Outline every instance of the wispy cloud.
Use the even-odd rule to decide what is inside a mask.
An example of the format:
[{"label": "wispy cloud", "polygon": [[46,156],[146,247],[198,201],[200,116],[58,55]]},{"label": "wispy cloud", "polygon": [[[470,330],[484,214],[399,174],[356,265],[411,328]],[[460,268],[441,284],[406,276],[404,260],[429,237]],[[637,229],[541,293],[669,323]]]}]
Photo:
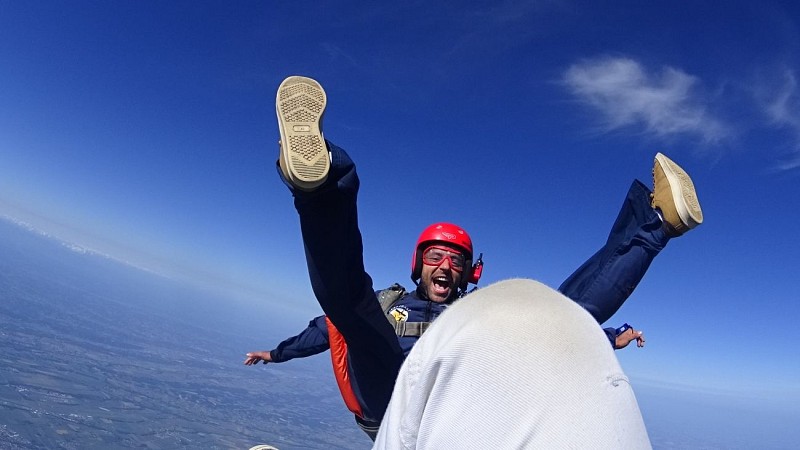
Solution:
[{"label": "wispy cloud", "polygon": [[339,62],[343,60],[355,67],[358,67],[359,65],[357,61],[353,56],[346,52],[340,47],[329,42],[323,42],[322,45],[323,50],[326,52],[329,58],[333,62]]},{"label": "wispy cloud", "polygon": [[425,18],[435,24],[436,29],[441,29],[444,35],[440,40],[447,43],[449,49],[444,52],[447,56],[473,59],[478,55],[495,55],[499,52],[508,52],[514,48],[518,48],[532,41],[534,37],[541,34],[543,27],[539,25],[551,19],[554,13],[566,8],[564,0],[501,0],[492,2],[476,3],[461,2],[457,8],[447,7],[448,20],[453,29],[442,27],[440,19],[434,16]]},{"label": "wispy cloud", "polygon": [[529,19],[531,15],[542,12],[560,4],[561,2],[557,0],[505,0],[492,3],[490,7],[476,10],[475,13],[480,15],[486,23],[493,27],[503,27]]},{"label": "wispy cloud", "polygon": [[582,61],[573,65],[564,73],[562,81],[578,100],[591,106],[602,115],[601,122],[605,132],[630,127],[642,127],[645,132],[660,137],[668,137],[674,135],[687,135],[696,137],[707,143],[716,143],[726,138],[729,133],[728,127],[720,120],[711,116],[700,92],[698,78],[671,67],[664,67],[658,72],[648,72],[636,60],[620,57],[603,57]]},{"label": "wispy cloud", "polygon": [[787,69],[782,74],[780,82],[769,84],[777,87],[770,90],[763,86],[758,89],[756,96],[762,106],[763,111],[773,126],[786,129],[793,134],[793,144],[790,157],[778,164],[778,170],[788,170],[800,168],[800,95],[797,78],[794,72]]}]

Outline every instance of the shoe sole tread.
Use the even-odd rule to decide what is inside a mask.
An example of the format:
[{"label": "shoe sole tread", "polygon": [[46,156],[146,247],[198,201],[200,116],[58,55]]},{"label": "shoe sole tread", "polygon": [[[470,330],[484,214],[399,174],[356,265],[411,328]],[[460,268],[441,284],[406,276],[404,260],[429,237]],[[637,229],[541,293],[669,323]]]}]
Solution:
[{"label": "shoe sole tread", "polygon": [[327,149],[321,127],[322,119],[326,105],[326,94],[321,85],[313,79],[297,76],[292,76],[285,79],[277,90],[276,107],[281,137],[281,165],[289,182],[304,190],[311,190],[322,184],[327,177],[330,165]]},{"label": "shoe sole tread", "polygon": [[703,215],[693,182],[687,173],[679,166],[670,159],[664,155],[659,153],[656,157],[656,161],[668,183],[677,212],[682,222],[691,229],[695,227],[703,222]]}]

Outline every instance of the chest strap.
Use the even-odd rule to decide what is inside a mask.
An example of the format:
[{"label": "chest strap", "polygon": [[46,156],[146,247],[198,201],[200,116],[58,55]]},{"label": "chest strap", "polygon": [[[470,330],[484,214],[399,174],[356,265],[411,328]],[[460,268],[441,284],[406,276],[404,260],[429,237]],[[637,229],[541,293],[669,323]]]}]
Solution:
[{"label": "chest strap", "polygon": [[397,336],[402,337],[420,337],[430,326],[431,322],[415,322],[397,321],[389,312],[392,306],[407,293],[404,287],[397,283],[390,287],[379,292],[378,297],[381,307],[389,322],[394,328]]},{"label": "chest strap", "polygon": [[394,327],[396,335],[400,337],[408,336],[409,337],[421,337],[431,324],[431,322],[404,322],[406,321],[398,322],[391,318],[389,319],[393,322]]}]

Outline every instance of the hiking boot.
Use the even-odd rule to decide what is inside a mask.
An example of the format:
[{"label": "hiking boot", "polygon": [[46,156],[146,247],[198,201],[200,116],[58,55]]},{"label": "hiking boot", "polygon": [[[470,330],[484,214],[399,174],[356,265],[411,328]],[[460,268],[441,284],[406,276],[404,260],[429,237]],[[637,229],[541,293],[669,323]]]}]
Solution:
[{"label": "hiking boot", "polygon": [[664,224],[670,236],[679,236],[703,222],[703,215],[692,180],[683,169],[667,157],[661,153],[656,154],[653,171],[654,189],[652,195],[652,207],[660,210]]},{"label": "hiking boot", "polygon": [[276,99],[276,109],[281,140],[279,162],[284,178],[296,188],[305,191],[312,191],[324,183],[327,178],[330,167],[330,158],[322,132],[322,118],[326,104],[326,95],[321,85],[313,79],[299,76],[290,76],[281,83],[278,89]]}]

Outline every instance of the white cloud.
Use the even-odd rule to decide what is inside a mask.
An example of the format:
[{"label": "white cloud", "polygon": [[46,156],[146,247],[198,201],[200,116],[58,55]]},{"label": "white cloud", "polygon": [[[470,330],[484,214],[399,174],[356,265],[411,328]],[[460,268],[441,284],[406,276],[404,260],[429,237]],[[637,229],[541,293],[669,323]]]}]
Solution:
[{"label": "white cloud", "polygon": [[727,127],[709,113],[703,99],[696,94],[698,82],[696,77],[671,67],[664,67],[660,73],[649,73],[635,60],[618,57],[604,57],[596,59],[585,60],[573,65],[565,72],[562,81],[579,100],[593,107],[602,115],[602,124],[607,132],[626,127],[643,127],[644,131],[659,137],[667,137],[673,135],[690,135],[709,143],[717,143],[728,135]]},{"label": "white cloud", "polygon": [[794,136],[794,142],[792,150],[792,154],[789,158],[778,165],[778,169],[787,170],[800,168],[800,94],[797,79],[793,71],[785,70],[782,75],[782,81],[769,86],[779,85],[777,90],[769,92],[762,86],[757,95],[763,107],[764,112],[773,126],[788,129]]}]

